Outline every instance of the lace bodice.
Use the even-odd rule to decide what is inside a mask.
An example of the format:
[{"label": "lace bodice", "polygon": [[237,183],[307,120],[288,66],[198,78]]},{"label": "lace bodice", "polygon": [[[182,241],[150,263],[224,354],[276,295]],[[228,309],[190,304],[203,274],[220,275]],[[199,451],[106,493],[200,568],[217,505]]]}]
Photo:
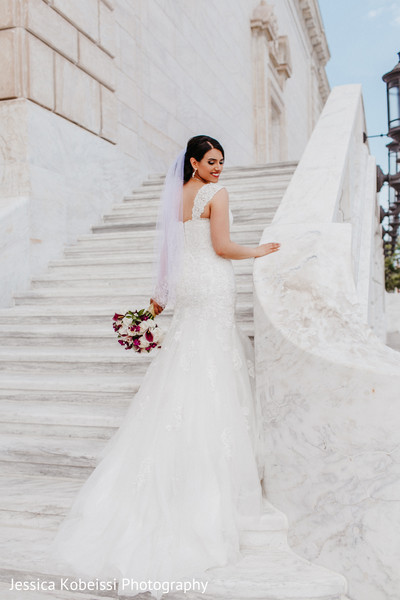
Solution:
[{"label": "lace bodice", "polygon": [[[235,294],[235,281],[232,262],[216,253],[212,243],[210,225],[210,219],[201,216],[207,203],[223,186],[213,183],[209,183],[200,188],[195,197],[192,212],[192,218],[184,223],[184,254],[182,275],[176,290],[176,310],[190,313],[197,318],[208,320],[212,316],[223,319],[225,331],[228,322],[233,324],[234,318]],[[234,220],[230,212],[230,223]]]},{"label": "lace bodice", "polygon": [[[192,212],[192,219],[185,222],[186,223],[193,221],[199,220],[209,222],[209,218],[201,218],[201,215],[204,211],[206,205],[219,190],[223,189],[224,186],[220,185],[216,183],[210,183],[206,184],[199,189],[195,197]],[[230,226],[233,222],[233,217],[231,209],[229,207],[229,212]]]}]

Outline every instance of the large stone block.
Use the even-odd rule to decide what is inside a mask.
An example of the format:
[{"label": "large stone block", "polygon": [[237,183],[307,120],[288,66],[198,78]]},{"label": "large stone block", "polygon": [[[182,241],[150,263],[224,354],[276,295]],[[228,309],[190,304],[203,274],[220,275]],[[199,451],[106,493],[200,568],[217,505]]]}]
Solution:
[{"label": "large stone block", "polygon": [[0,80],[0,99],[11,98],[16,97],[20,95],[20,72],[18,56],[18,44],[19,30],[17,29],[0,30],[0,71],[1,75]]},{"label": "large stone block", "polygon": [[28,62],[28,98],[52,110],[54,109],[54,51],[45,44],[32,35],[27,33],[26,38]]},{"label": "large stone block", "polygon": [[55,56],[55,69],[56,77],[55,95],[56,101],[55,112],[79,124],[93,132],[99,135],[100,129],[100,96],[99,83],[75,65],[57,54]]},{"label": "large stone block", "polygon": [[119,150],[128,156],[134,158],[138,158],[138,148],[140,141],[137,133],[121,125],[120,125],[118,129],[118,146]]},{"label": "large stone block", "polygon": [[79,64],[82,68],[104,84],[106,86],[113,90],[115,89],[115,71],[113,59],[100,48],[81,33],[79,33]]},{"label": "large stone block", "polygon": [[0,5],[0,29],[11,27],[14,27],[18,25],[18,4],[13,0],[1,0]]},{"label": "large stone block", "polygon": [[96,42],[99,40],[99,29],[98,25],[99,21],[98,12],[98,0],[53,0],[53,5],[55,9],[61,13],[75,26]]},{"label": "large stone block", "polygon": [[115,59],[116,66],[126,75],[140,85],[143,78],[143,73],[147,73],[147,66],[142,59],[140,62],[138,48],[139,41],[133,37],[130,33],[118,25],[118,52]]},{"label": "large stone block", "polygon": [[77,39],[78,33],[74,27],[64,18],[41,0],[24,0],[25,24],[25,28],[54,48],[59,52],[74,61],[77,61],[78,56]]},{"label": "large stone block", "polygon": [[101,47],[109,53],[113,58],[116,54],[115,29],[115,22],[114,11],[110,9],[107,5],[100,1],[99,6],[99,31],[100,43]]},{"label": "large stone block", "polygon": [[133,80],[121,71],[117,71],[117,79],[118,99],[127,104],[130,108],[134,109],[137,113],[142,114],[142,91],[139,86],[137,82]]},{"label": "large stone block", "polygon": [[117,100],[115,94],[104,86],[100,85],[101,99],[101,128],[100,135],[104,138],[115,143],[116,143],[117,139],[118,116],[117,105]]}]

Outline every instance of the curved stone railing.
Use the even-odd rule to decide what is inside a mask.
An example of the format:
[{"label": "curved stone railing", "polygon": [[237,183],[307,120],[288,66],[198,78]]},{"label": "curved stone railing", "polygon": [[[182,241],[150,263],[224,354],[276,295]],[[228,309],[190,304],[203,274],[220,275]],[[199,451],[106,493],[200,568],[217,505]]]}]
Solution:
[{"label": "curved stone railing", "polygon": [[256,260],[254,266],[254,304],[257,396],[263,408],[265,439],[265,467],[264,484],[267,498],[289,518],[289,542],[294,550],[316,563],[341,572],[348,580],[350,598],[366,600],[397,600],[400,588],[400,419],[400,354],[384,344],[379,328],[384,321],[383,258],[376,198],[375,163],[363,141],[364,117],[360,85],[334,87],[272,224],[264,229],[261,242],[278,241],[282,246],[277,253]]}]

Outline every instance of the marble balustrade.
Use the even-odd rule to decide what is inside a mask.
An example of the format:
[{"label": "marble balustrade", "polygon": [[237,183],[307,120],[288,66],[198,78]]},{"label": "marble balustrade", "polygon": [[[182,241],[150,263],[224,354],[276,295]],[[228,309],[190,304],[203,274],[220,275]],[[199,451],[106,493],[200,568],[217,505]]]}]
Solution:
[{"label": "marble balustrade", "polygon": [[333,89],[272,224],[264,229],[261,242],[278,241],[281,245],[279,252],[256,260],[253,271],[257,394],[263,408],[265,441],[265,471],[264,484],[269,501],[289,518],[289,542],[294,550],[313,562],[340,572],[348,579],[350,598],[366,600],[398,600],[400,587],[398,564],[400,553],[400,407],[400,354],[386,345],[381,325],[384,318],[383,262],[375,187],[375,164],[362,137],[365,126],[360,85],[347,85]]}]

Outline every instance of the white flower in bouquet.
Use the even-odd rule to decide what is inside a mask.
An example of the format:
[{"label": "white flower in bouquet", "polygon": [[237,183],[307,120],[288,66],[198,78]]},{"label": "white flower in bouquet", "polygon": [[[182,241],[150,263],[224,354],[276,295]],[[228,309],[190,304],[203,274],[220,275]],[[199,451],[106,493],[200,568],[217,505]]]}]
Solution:
[{"label": "white flower in bouquet", "polygon": [[151,319],[141,321],[139,333],[144,333],[155,324],[153,322]]},{"label": "white flower in bouquet", "polygon": [[132,320],[130,318],[124,317],[121,322],[121,326],[119,330],[120,335],[130,335],[131,333],[129,329],[129,328],[132,324]]},{"label": "white flower in bouquet", "polygon": [[145,349],[149,347],[151,343],[151,342],[147,340],[145,336],[144,336],[139,339],[139,347]]},{"label": "white flower in bouquet", "polygon": [[162,341],[163,337],[163,333],[158,326],[156,327],[154,327],[151,333],[152,333],[153,337],[153,342],[158,344],[159,343]]}]

